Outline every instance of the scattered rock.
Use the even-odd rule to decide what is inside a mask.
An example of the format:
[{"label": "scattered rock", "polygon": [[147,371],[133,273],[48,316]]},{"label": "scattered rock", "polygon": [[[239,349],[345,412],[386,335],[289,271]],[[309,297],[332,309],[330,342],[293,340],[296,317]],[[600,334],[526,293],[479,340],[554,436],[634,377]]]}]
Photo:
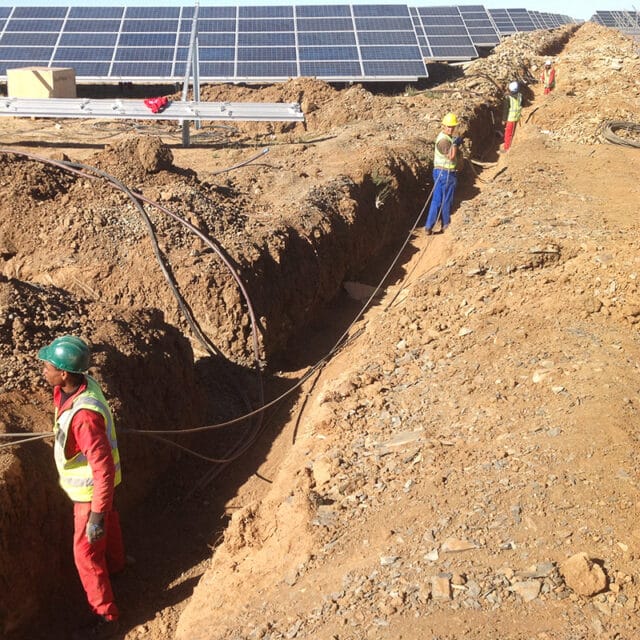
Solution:
[{"label": "scattered rock", "polygon": [[560,571],[568,587],[578,594],[584,596],[593,596],[603,591],[607,588],[607,578],[601,566],[593,561],[586,553],[582,552],[572,556],[560,564]]}]

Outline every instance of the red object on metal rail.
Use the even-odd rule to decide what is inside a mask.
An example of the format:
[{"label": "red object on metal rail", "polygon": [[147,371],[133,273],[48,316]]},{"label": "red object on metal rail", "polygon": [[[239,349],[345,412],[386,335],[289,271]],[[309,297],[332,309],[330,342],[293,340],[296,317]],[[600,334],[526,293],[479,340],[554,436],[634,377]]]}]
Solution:
[{"label": "red object on metal rail", "polygon": [[161,97],[149,98],[144,100],[144,104],[154,113],[158,113],[163,111],[167,107],[169,103],[168,99],[163,96]]}]

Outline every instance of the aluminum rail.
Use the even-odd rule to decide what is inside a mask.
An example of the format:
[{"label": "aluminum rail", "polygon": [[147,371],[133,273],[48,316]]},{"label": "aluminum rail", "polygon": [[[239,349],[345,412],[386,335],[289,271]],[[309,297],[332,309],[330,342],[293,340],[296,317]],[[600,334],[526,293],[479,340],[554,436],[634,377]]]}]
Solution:
[{"label": "aluminum rail", "polygon": [[40,99],[5,97],[0,99],[0,116],[55,118],[96,118],[192,121],[205,120],[266,121],[304,121],[304,116],[298,103],[253,103],[177,101],[171,102],[159,113],[154,113],[145,105],[143,100],[123,100],[56,98]]}]

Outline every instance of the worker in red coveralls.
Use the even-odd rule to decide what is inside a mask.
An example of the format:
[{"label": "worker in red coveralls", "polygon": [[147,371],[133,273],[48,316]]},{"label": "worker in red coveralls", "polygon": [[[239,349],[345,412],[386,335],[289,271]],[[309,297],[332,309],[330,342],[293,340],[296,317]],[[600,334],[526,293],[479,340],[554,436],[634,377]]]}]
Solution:
[{"label": "worker in red coveralls", "polygon": [[65,334],[38,351],[38,358],[44,362],[42,375],[53,388],[54,418],[54,455],[61,486],[74,503],[74,559],[87,599],[96,619],[90,625],[80,630],[73,637],[79,639],[109,638],[119,629],[119,611],[115,603],[109,573],[117,573],[125,567],[125,557],[118,513],[113,506],[114,490],[121,480],[120,462],[113,417],[109,406],[98,383],[85,373],[89,366],[90,351],[83,339]]},{"label": "worker in red coveralls", "polygon": [[503,106],[502,122],[504,126],[504,138],[503,151],[506,152],[510,149],[515,132],[517,124],[521,117],[522,109],[522,95],[519,91],[519,87],[518,82],[513,81],[508,85],[509,93],[504,97]]},{"label": "worker in red coveralls", "polygon": [[543,84],[544,90],[544,95],[548,95],[555,87],[556,72],[551,60],[546,60],[543,69],[540,80]]}]

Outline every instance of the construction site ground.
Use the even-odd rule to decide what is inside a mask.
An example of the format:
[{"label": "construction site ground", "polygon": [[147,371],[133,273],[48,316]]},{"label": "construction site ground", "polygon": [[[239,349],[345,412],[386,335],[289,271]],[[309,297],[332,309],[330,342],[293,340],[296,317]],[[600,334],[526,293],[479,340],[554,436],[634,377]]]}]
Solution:
[{"label": "construction site ground", "polygon": [[[635,146],[609,143],[601,136],[604,121],[637,121],[640,113],[640,58],[637,45],[612,30],[585,23],[552,51],[558,72],[557,89],[545,97],[536,79],[550,46],[533,36],[503,43],[475,77],[499,83],[500,60],[522,60],[529,72],[523,116],[510,152],[500,153],[499,96],[484,98],[470,71],[428,90],[376,95],[357,85],[339,90],[316,80],[293,81],[280,88],[207,87],[207,100],[301,100],[308,125],[239,124],[235,132],[209,127],[191,148],[180,147],[178,129],[157,139],[104,122],[1,120],[0,204],[0,432],[45,432],[51,425],[50,391],[41,379],[36,350],[59,333],[80,333],[95,345],[95,369],[117,412],[125,474],[121,511],[130,564],[114,581],[124,640],[436,639],[441,640],[634,640],[640,631],[639,429],[640,425],[640,151],[637,131],[619,130]],[[71,557],[70,507],[57,486],[50,439],[0,449],[0,635],[9,640],[67,637],[88,615]],[[157,266],[142,224],[126,198],[103,184],[13,154],[30,154],[97,167],[214,235],[248,283],[258,316],[266,400],[301,384],[267,411],[255,444],[230,464],[216,466],[125,430],[176,429],[222,422],[246,411],[239,387],[256,403],[250,324],[242,298],[209,248],[154,216],[161,248],[195,316],[227,357],[211,358],[190,331]],[[467,149],[451,224],[445,233],[425,235],[423,206],[431,191],[428,161],[441,116],[449,110],[461,114]],[[244,426],[206,432],[187,441],[169,438],[210,457],[222,458],[236,439],[252,437]],[[315,247],[314,266],[285,257],[306,254],[308,244]],[[235,171],[223,171],[268,148],[268,152]],[[356,194],[368,200],[370,225]],[[331,233],[349,240],[322,244]]]}]

